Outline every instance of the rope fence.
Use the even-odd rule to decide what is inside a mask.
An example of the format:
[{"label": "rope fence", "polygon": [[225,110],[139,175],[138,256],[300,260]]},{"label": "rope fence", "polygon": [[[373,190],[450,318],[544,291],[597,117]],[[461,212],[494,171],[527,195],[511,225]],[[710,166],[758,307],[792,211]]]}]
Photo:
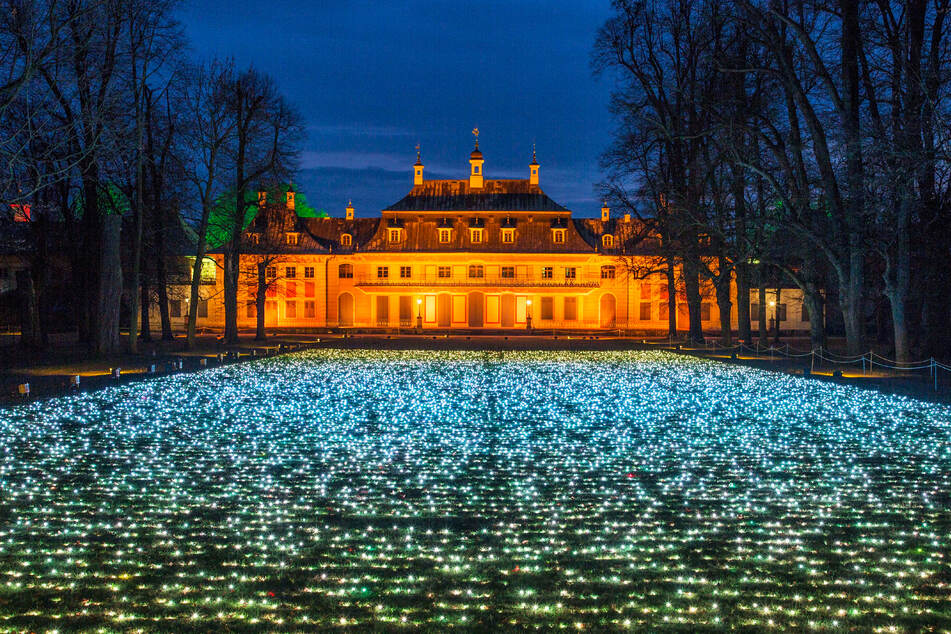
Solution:
[{"label": "rope fence", "polygon": [[676,344],[672,341],[649,342],[643,339],[643,344],[653,344],[659,346],[668,346],[675,350],[684,352],[729,353],[734,355],[746,352],[759,356],[768,355],[771,361],[775,358],[801,359],[810,358],[810,369],[813,374],[817,366],[823,363],[835,366],[862,366],[863,375],[868,375],[877,369],[904,372],[914,372],[928,370],[933,382],[934,391],[938,391],[938,379],[939,371],[951,372],[951,366],[937,361],[934,357],[912,361],[904,361],[889,359],[872,351],[858,355],[845,355],[829,350],[823,346],[817,346],[810,350],[793,349],[788,343],[781,346],[762,346],[758,342],[751,346],[744,343],[739,343],[732,346],[721,346],[714,343],[707,343],[690,345],[684,344]]}]

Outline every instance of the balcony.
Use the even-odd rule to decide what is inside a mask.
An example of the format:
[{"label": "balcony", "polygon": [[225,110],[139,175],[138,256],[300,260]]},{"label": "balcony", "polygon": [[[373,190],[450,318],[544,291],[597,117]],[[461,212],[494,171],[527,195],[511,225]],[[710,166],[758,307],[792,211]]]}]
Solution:
[{"label": "balcony", "polygon": [[589,289],[601,287],[601,279],[593,277],[560,280],[521,276],[511,277],[486,277],[480,278],[458,277],[421,277],[401,278],[397,277],[379,278],[372,276],[360,276],[355,281],[355,286],[362,287],[415,288],[431,288],[435,287],[456,288],[532,288],[553,290],[564,289]]}]

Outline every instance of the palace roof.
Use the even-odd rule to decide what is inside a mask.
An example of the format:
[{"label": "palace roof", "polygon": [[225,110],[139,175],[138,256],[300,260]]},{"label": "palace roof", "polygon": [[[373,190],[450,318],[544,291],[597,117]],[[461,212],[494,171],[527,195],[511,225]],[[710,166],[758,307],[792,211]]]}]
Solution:
[{"label": "palace roof", "polygon": [[543,192],[539,186],[530,184],[528,179],[485,180],[483,188],[472,188],[467,178],[457,180],[429,180],[414,186],[406,196],[382,211],[534,211],[567,212],[568,210],[555,202]]}]

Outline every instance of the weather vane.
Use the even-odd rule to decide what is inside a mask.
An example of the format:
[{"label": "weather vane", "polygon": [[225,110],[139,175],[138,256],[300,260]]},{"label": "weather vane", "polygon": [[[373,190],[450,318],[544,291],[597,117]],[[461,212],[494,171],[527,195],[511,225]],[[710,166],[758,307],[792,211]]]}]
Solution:
[{"label": "weather vane", "polygon": [[478,127],[475,127],[472,131],[473,136],[474,134],[475,140],[475,146],[477,150],[478,148],[478,143],[479,131]]},{"label": "weather vane", "polygon": [[415,148],[417,152],[417,158],[419,161],[420,157],[420,145],[418,142],[415,147]]}]

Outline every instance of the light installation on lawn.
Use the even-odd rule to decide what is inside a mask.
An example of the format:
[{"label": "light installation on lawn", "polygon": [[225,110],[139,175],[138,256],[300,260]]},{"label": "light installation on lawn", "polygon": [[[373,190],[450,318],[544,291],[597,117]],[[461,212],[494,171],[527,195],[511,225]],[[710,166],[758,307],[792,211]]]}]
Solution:
[{"label": "light installation on lawn", "polygon": [[525,353],[321,351],[159,379],[0,411],[0,628],[217,629],[255,626],[281,630],[386,626],[559,627],[573,629],[734,626],[756,628],[905,630],[932,624],[951,628],[949,493],[951,489],[951,410],[938,405],[660,353]]}]

